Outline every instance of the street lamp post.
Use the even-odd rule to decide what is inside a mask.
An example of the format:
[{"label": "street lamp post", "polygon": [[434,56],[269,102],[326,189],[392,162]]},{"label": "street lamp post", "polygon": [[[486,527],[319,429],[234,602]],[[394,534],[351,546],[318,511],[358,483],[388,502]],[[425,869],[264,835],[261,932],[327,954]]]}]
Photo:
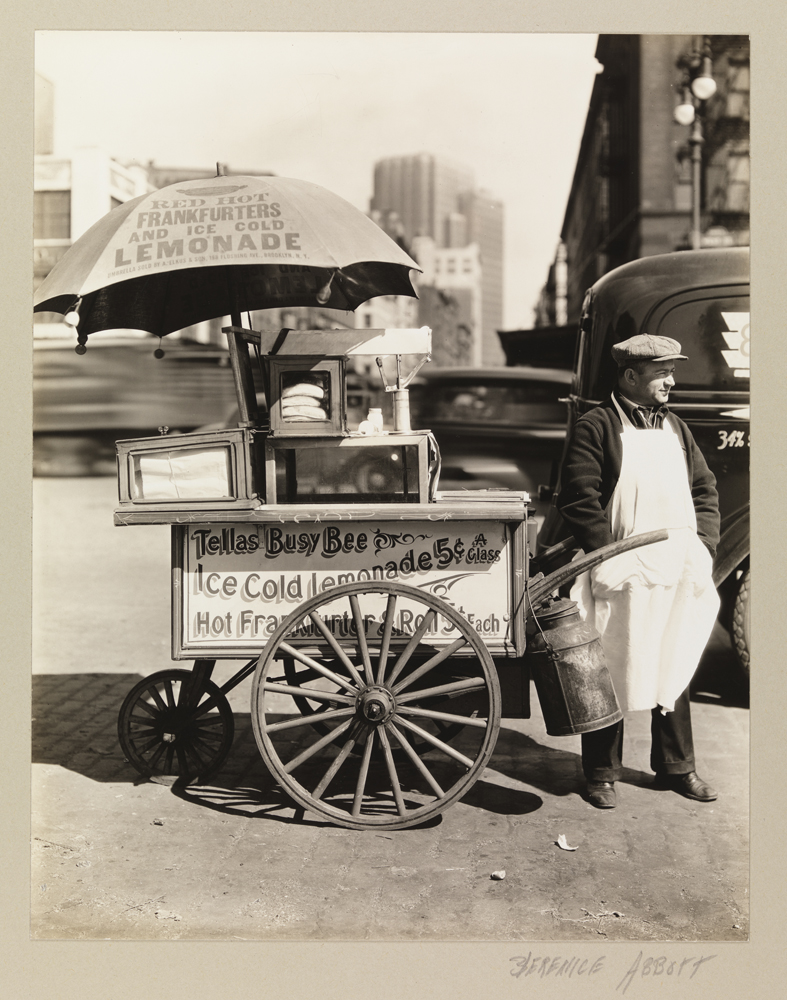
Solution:
[{"label": "street lamp post", "polygon": [[697,36],[694,41],[694,49],[692,53],[679,59],[677,65],[683,70],[682,101],[675,109],[674,117],[679,124],[692,126],[689,141],[691,153],[692,199],[690,242],[692,249],[700,249],[702,244],[701,223],[702,147],[704,143],[703,122],[706,101],[716,93],[716,84],[712,74],[712,64],[710,40],[707,36]]},{"label": "street lamp post", "polygon": [[692,215],[690,239],[692,249],[701,249],[701,192],[702,170],[702,147],[704,143],[702,121],[699,116],[695,116],[689,141],[691,152],[692,178]]}]

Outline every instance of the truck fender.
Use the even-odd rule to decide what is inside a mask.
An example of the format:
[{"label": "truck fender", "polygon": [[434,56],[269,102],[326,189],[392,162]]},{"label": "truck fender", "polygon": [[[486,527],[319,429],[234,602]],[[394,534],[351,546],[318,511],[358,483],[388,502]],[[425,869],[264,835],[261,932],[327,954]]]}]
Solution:
[{"label": "truck fender", "polygon": [[713,565],[713,577],[714,585],[718,588],[750,554],[750,505],[746,505],[724,518],[721,525],[720,539]]}]

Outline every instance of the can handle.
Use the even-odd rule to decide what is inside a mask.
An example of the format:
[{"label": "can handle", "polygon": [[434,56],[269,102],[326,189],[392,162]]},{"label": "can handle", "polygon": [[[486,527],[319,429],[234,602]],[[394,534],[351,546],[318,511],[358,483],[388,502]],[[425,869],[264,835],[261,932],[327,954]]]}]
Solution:
[{"label": "can handle", "polygon": [[537,578],[528,586],[529,606],[525,614],[532,614],[531,608],[560,586],[611,558],[631,550],[668,539],[669,533],[665,528],[659,530],[633,535],[598,549],[575,560],[556,570],[546,577]]}]

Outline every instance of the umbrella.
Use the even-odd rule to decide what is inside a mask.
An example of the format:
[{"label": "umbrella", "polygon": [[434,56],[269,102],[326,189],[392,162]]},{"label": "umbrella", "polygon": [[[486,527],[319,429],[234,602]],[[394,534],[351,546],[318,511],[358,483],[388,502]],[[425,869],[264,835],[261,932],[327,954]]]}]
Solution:
[{"label": "umbrella", "polygon": [[317,185],[296,179],[235,175],[179,182],[139,197],[111,210],[74,243],[36,291],[33,311],[78,312],[78,339],[81,346],[92,332],[120,328],[145,330],[159,337],[205,320],[256,309],[316,305],[350,311],[368,299],[379,295],[415,295],[409,272],[418,265],[368,217],[342,198]]}]

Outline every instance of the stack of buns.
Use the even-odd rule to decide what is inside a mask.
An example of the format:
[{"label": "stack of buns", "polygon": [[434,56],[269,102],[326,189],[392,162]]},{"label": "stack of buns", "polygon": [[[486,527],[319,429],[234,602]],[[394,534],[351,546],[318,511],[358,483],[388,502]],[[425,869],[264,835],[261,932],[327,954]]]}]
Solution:
[{"label": "stack of buns", "polygon": [[310,382],[301,382],[283,389],[281,399],[281,409],[282,419],[288,422],[325,421],[329,418],[325,408],[326,401],[326,392],[320,385]]}]

